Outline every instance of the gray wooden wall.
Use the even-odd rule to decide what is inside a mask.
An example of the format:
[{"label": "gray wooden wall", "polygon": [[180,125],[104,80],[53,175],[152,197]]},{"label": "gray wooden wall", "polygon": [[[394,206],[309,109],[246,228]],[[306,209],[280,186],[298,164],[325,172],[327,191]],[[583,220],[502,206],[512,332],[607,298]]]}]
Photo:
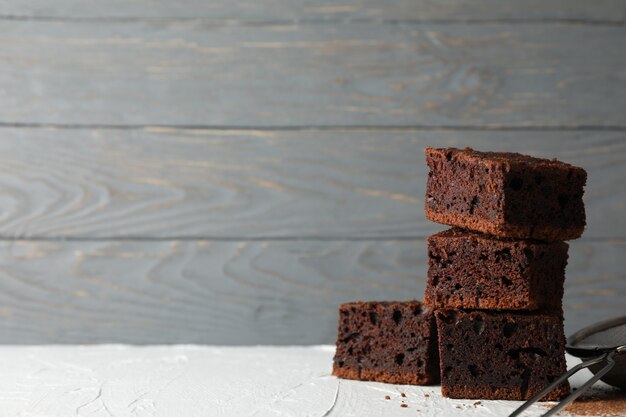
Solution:
[{"label": "gray wooden wall", "polygon": [[0,4],[0,343],[108,343],[314,344],[334,342],[337,303],[357,299],[420,299],[426,271],[425,237],[444,227],[424,221],[422,198],[426,174],[422,151],[428,145],[516,151],[561,159],[584,167],[590,175],[585,197],[589,224],[583,239],[571,243],[565,303],[567,331],[626,312],[626,2],[617,0],[480,0],[472,2],[457,0],[219,0],[112,0],[12,1]]}]

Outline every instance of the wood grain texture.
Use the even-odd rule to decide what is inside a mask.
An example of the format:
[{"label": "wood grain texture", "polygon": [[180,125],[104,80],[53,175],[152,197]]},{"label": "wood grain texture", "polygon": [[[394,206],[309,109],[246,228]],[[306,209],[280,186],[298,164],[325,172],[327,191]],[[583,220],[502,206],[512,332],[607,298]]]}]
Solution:
[{"label": "wood grain texture", "polygon": [[623,21],[626,17],[626,7],[621,0],[596,0],[592,2],[581,0],[531,0],[522,2],[495,0],[477,0],[470,3],[453,0],[344,0],[339,3],[331,0],[257,0],[253,1],[233,0],[180,0],[176,1],[156,0],[115,0],[104,2],[96,0],[64,0],[52,2],[43,0],[3,2],[0,6],[0,15],[9,16],[70,19],[75,18],[185,18],[221,20],[273,21],[287,19],[398,19],[439,20],[454,21],[504,19],[510,20],[541,19],[571,19],[593,21]]},{"label": "wood grain texture", "polygon": [[526,24],[522,25],[411,24],[383,25],[373,23],[249,26],[222,26],[198,21],[105,23],[1,21],[0,42],[4,46],[0,60],[0,98],[3,104],[1,123],[244,126],[373,125],[483,126],[626,126],[622,110],[626,105],[626,56],[623,52],[626,26],[601,26]]},{"label": "wood grain texture", "polygon": [[[336,335],[336,308],[339,303],[357,299],[393,299],[422,298],[426,268],[426,245],[424,241],[354,242],[339,241],[331,242],[206,242],[49,242],[15,241],[0,244],[0,343],[12,344],[35,343],[96,343],[115,342],[149,344],[171,343],[242,344],[309,344],[332,343]],[[626,247],[625,241],[606,243],[578,241],[571,245],[565,301],[566,325],[568,332],[597,320],[626,313],[626,279],[622,260]]]},{"label": "wood grain texture", "polygon": [[526,2],[479,0],[471,4],[453,0],[261,0],[257,1],[69,0],[0,3],[0,168],[0,319],[0,344],[105,343],[312,344],[334,342],[337,304],[348,300],[421,298],[426,270],[426,244],[419,238],[443,228],[424,220],[422,202],[426,173],[421,150],[428,145],[516,151],[561,159],[586,168],[590,179],[585,196],[589,224],[584,240],[571,243],[565,306],[567,332],[626,311],[624,184],[626,177],[626,104],[625,3],[617,0],[530,0]]},{"label": "wood grain texture", "polygon": [[382,238],[426,236],[439,230],[440,226],[426,221],[422,212],[427,171],[422,151],[427,146],[469,146],[485,150],[513,150],[549,158],[556,157],[585,168],[590,173],[585,195],[588,225],[584,238],[626,238],[626,223],[622,222],[626,199],[622,189],[626,178],[626,143],[623,132],[539,132],[356,130],[255,131],[185,130],[154,128],[139,130],[68,130],[18,128],[1,130],[0,138],[0,238],[174,238],[178,237],[247,239],[254,238]]}]

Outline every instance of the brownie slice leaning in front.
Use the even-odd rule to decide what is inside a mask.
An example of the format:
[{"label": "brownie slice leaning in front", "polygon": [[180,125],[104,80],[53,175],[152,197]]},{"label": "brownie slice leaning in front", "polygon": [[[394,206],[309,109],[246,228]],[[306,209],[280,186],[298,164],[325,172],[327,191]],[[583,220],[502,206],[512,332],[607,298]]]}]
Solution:
[{"label": "brownie slice leaning in front", "polygon": [[[442,394],[451,398],[513,400],[525,400],[535,395],[566,371],[564,351],[565,340],[562,315],[554,313],[465,311],[448,309],[437,311],[440,357]],[[563,383],[542,400],[558,400],[569,393],[569,384]]]},{"label": "brownie slice leaning in front", "polygon": [[358,302],[339,305],[339,323],[336,354],[334,358],[333,375],[341,378],[401,384],[412,384],[416,385],[435,384],[439,382],[439,364],[435,318],[433,312],[418,301],[394,302]]},{"label": "brownie slice leaning in front", "polygon": [[428,177],[425,205],[426,217],[432,221],[502,237],[546,240],[550,241],[575,239],[581,236],[585,226],[585,212],[582,197],[587,175],[584,169],[554,160],[541,159],[516,153],[492,152],[480,152],[467,148],[463,150],[452,148],[426,148],[426,161],[430,169]]},{"label": "brownie slice leaning in front", "polygon": [[497,310],[531,310],[546,309],[560,312],[562,308],[563,287],[568,254],[568,244],[560,241],[548,242],[499,238],[455,228],[428,237],[428,276],[424,303],[434,308],[488,309]]}]

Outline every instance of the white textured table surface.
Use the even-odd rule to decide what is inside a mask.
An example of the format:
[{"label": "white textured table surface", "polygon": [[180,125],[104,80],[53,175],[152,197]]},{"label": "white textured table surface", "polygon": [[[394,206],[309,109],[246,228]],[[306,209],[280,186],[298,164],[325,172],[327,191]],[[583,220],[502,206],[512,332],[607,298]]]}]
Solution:
[{"label": "white textured table surface", "polygon": [[[123,417],[166,416],[179,417],[210,416],[259,417],[300,416],[322,417],[333,416],[465,416],[505,416],[517,406],[517,402],[493,401],[453,400],[442,398],[439,387],[398,386],[385,384],[339,380],[330,375],[334,347],[328,346],[298,347],[221,347],[199,346],[159,346],[137,347],[111,345],[107,346],[0,346],[0,416],[62,416]],[[526,415],[536,416],[546,409],[537,405]]]}]

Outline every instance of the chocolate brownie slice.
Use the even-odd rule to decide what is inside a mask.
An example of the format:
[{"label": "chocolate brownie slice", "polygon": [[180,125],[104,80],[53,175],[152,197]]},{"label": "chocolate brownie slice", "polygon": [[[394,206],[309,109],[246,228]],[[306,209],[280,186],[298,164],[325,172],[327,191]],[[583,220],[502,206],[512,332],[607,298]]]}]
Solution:
[{"label": "chocolate brownie slice", "polygon": [[426,148],[426,161],[429,168],[425,206],[426,216],[431,221],[464,228],[497,236],[525,239],[556,240],[566,240],[580,237],[585,227],[585,212],[582,198],[586,177],[586,170],[555,160],[541,159],[516,153],[480,152],[467,148],[463,150],[452,148]]},{"label": "chocolate brownie slice", "polygon": [[[526,400],[539,392],[566,371],[564,351],[565,340],[561,315],[548,313],[496,312],[451,310],[438,310],[436,314],[439,338],[442,395],[452,398],[516,400]],[[545,397],[544,400],[558,400],[569,393],[569,385],[564,383]]]},{"label": "chocolate brownie slice", "polygon": [[499,238],[455,228],[428,237],[428,276],[424,303],[434,308],[448,308],[510,310],[534,310],[541,309],[561,311],[565,271],[568,255],[568,244],[564,242],[547,242]]},{"label": "chocolate brownie slice", "polygon": [[332,374],[341,378],[416,385],[435,384],[439,382],[439,365],[435,319],[433,312],[417,300],[404,302],[355,302],[339,305],[339,323],[337,345]]}]

